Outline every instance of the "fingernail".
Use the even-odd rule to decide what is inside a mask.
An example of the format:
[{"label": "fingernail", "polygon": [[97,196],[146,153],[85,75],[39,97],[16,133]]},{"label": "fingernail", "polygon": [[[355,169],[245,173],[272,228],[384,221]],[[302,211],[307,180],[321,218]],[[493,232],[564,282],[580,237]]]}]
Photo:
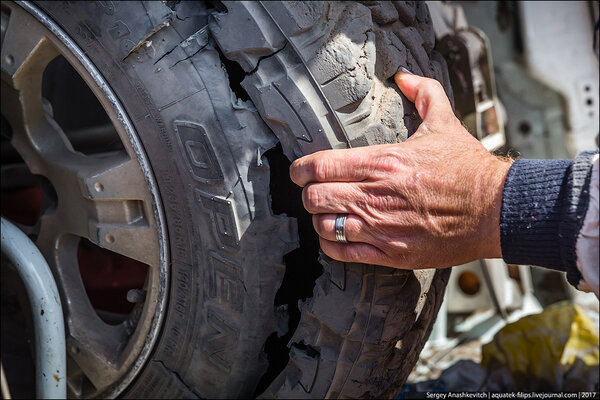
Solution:
[{"label": "fingernail", "polygon": [[414,75],[414,74],[404,67],[401,67],[400,69],[401,71],[409,74]]}]

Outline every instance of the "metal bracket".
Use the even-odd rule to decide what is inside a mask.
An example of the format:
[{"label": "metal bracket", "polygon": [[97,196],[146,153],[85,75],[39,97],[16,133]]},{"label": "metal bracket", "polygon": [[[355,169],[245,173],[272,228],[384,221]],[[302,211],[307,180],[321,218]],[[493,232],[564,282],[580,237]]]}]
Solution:
[{"label": "metal bracket", "polygon": [[505,144],[504,122],[499,109],[499,102],[496,94],[490,47],[489,42],[483,32],[473,27],[469,27],[445,36],[439,40],[436,48],[444,57],[448,65],[450,80],[452,85],[458,117],[463,121],[471,133],[489,150],[497,149]]}]

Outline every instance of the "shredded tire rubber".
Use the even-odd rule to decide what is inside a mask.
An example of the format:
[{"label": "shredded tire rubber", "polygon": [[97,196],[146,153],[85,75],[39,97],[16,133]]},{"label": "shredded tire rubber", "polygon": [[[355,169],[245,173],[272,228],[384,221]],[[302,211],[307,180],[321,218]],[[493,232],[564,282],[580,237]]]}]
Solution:
[{"label": "shredded tire rubber", "polygon": [[309,215],[302,209],[299,192],[288,179],[289,161],[316,151],[405,141],[421,122],[412,104],[398,90],[392,78],[401,65],[417,74],[438,79],[451,97],[446,67],[442,57],[434,51],[434,32],[425,2],[360,1],[268,2],[38,2],[39,6],[73,37],[113,87],[138,131],[153,168],[163,201],[169,232],[171,262],[169,300],[160,336],[149,361],[123,396],[137,398],[325,398],[394,397],[408,375],[428,337],[443,297],[449,270],[406,271],[370,265],[338,262],[320,253]]}]

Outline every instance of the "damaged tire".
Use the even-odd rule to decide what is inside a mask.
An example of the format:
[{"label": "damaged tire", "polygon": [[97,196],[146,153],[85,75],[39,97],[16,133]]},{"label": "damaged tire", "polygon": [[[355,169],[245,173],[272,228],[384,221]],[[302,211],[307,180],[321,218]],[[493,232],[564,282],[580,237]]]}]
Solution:
[{"label": "damaged tire", "polygon": [[[415,131],[420,121],[414,106],[401,94],[393,81],[393,76],[401,65],[414,73],[439,80],[452,99],[446,64],[440,54],[433,50],[435,37],[427,6],[422,2],[379,1],[331,2],[224,2],[227,12],[215,14],[210,26],[217,43],[227,58],[239,64],[247,74],[241,84],[281,143],[289,160],[323,149],[354,147],[403,141]],[[321,254],[322,273],[316,280],[312,295],[298,302],[299,322],[291,325],[283,341],[289,351],[289,361],[263,393],[261,385],[258,391],[263,397],[290,398],[393,398],[407,377],[428,337],[443,297],[450,270],[405,271],[369,265],[337,262]],[[306,265],[294,266],[288,254],[286,277],[306,274]],[[311,234],[306,213],[299,215],[300,242]],[[284,281],[281,291],[285,293],[296,285]],[[288,311],[296,306],[290,301]],[[271,364],[278,358],[271,354]]]},{"label": "damaged tire", "polygon": [[[75,42],[111,87],[135,129],[150,164],[162,203],[168,235],[168,292],[159,335],[150,353],[135,362],[139,369],[133,382],[119,394],[133,398],[164,397],[240,398],[245,397],[393,397],[410,372],[428,336],[443,296],[449,270],[404,271],[369,265],[337,262],[317,253],[316,236],[286,173],[290,160],[321,149],[353,147],[406,140],[420,123],[415,109],[400,93],[393,82],[393,75],[401,65],[415,73],[440,80],[448,92],[449,84],[443,59],[433,50],[434,36],[426,4],[408,2],[38,2],[41,18],[49,17]],[[123,381],[89,392],[94,396],[113,394]]]}]

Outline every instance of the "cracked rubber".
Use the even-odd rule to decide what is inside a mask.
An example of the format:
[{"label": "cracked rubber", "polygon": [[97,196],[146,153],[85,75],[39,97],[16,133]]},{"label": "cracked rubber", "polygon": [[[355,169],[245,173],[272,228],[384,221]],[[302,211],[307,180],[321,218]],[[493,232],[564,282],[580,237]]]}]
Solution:
[{"label": "cracked rubber", "polygon": [[[248,73],[242,83],[263,118],[282,143],[285,154],[292,160],[303,155],[324,149],[354,147],[405,141],[421,122],[414,106],[402,96],[393,81],[393,75],[402,65],[413,73],[439,80],[451,98],[451,93],[446,67],[442,57],[433,50],[435,38],[427,6],[421,2],[389,2],[381,1],[341,2],[222,2],[228,11],[214,14],[209,28],[226,57],[238,63]],[[289,343],[290,359],[286,367],[261,396],[265,398],[393,398],[407,377],[428,337],[441,302],[449,271],[426,270],[413,272],[360,264],[338,262],[321,255],[324,273],[316,281],[313,297],[299,304],[301,320]]]},{"label": "cracked rubber", "polygon": [[203,3],[182,3],[174,11],[161,2],[42,2],[37,4],[76,41],[110,84],[134,124],[151,164],[162,199],[169,234],[170,270],[167,307],[160,334],[150,358],[124,396],[135,398],[237,398],[250,396],[269,363],[261,352],[265,340],[277,327],[273,302],[284,275],[283,255],[297,247],[297,228],[294,219],[272,215],[269,200],[269,164],[261,155],[276,144],[277,140],[250,102],[239,101],[232,93],[227,75],[207,28],[209,11]]},{"label": "cracked rubber", "polygon": [[[279,141],[290,160],[322,149],[364,146],[406,140],[420,122],[414,107],[399,92],[392,79],[399,67],[440,80],[450,95],[444,60],[433,50],[434,36],[426,4],[418,2],[222,2],[211,9],[202,2],[180,2],[172,9],[166,6],[174,2],[40,2],[40,6],[75,39],[111,85],[134,123],[152,165],[165,208],[171,259],[169,301],[161,333],[150,359],[124,396],[138,398],[250,398],[268,365],[262,346],[270,333],[284,334],[273,299],[284,277],[283,256],[299,245],[295,219],[272,215],[269,200],[269,166],[262,154]],[[368,265],[336,262],[322,255],[323,273],[316,281],[313,296],[300,303],[301,319],[289,343],[289,363],[260,396],[281,398],[394,397],[419,356],[440,306],[449,271],[404,271]],[[247,75],[241,83],[252,101],[240,101],[233,93],[216,47],[228,58],[238,63]]]}]

